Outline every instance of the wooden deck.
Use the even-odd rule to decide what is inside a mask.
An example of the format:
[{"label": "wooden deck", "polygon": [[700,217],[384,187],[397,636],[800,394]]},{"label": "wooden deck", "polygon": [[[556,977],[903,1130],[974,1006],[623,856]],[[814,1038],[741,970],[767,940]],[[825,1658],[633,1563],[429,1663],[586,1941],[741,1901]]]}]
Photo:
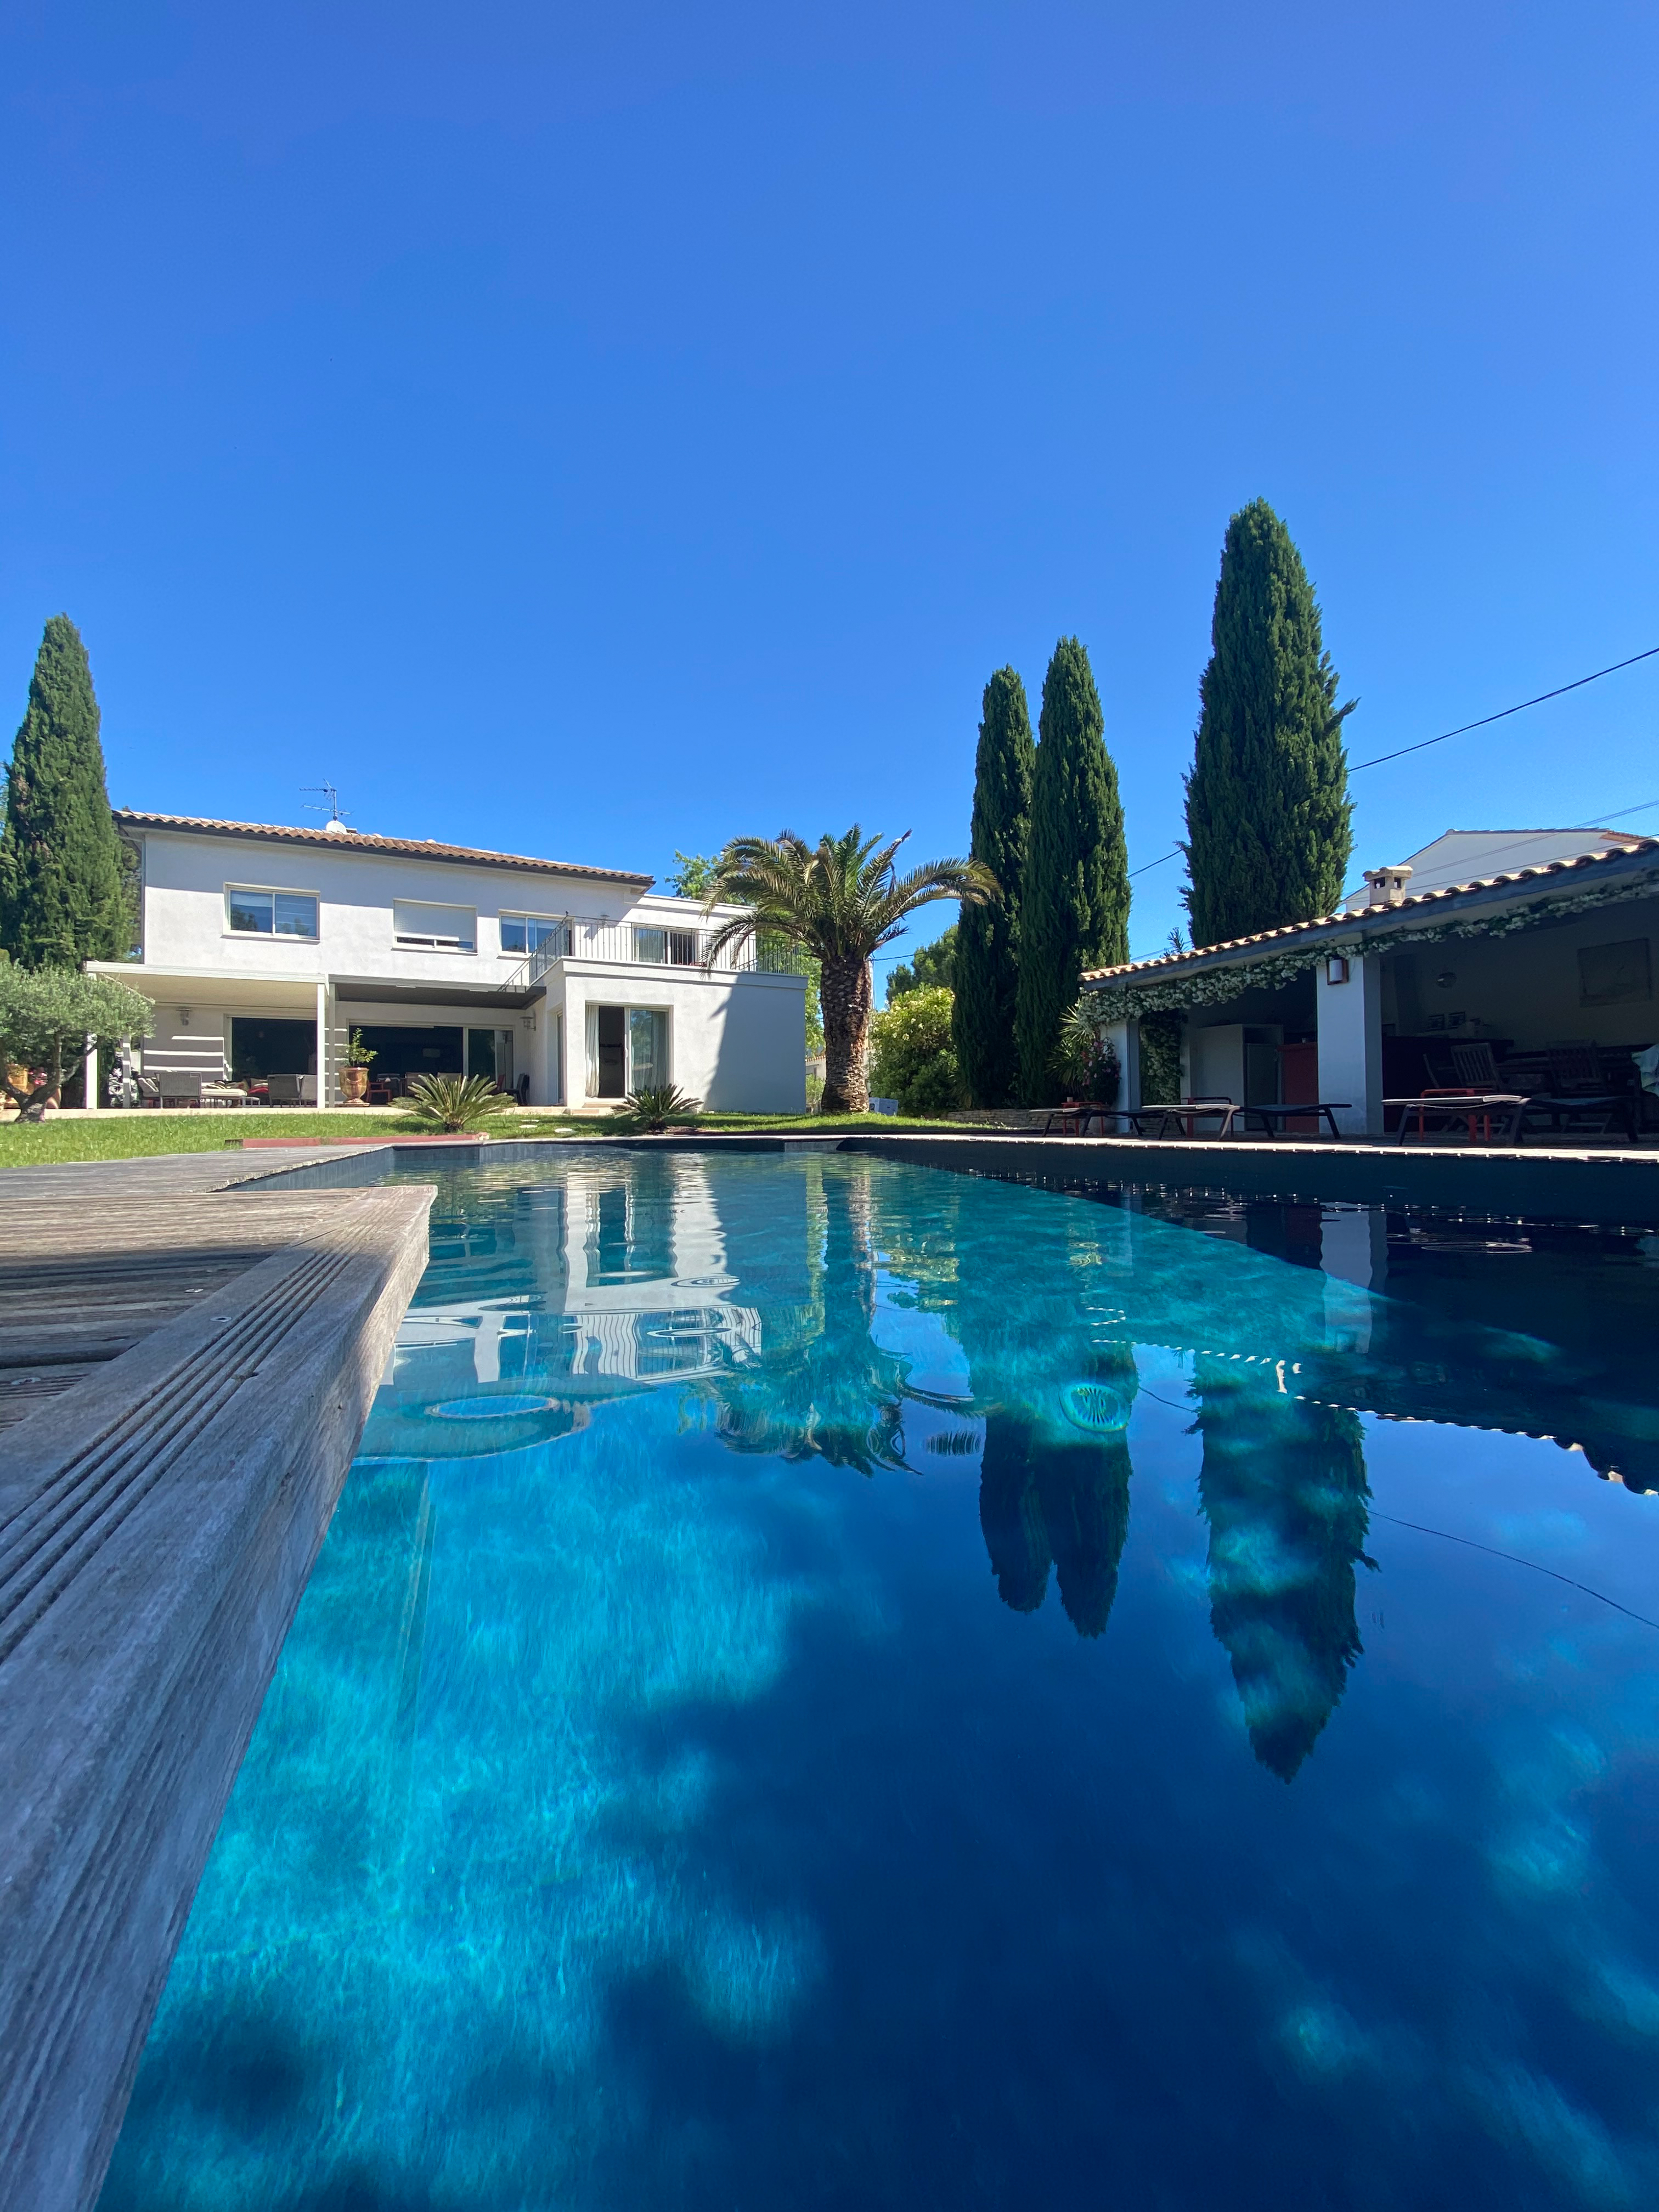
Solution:
[{"label": "wooden deck", "polygon": [[[252,1189],[274,1162],[216,1155],[9,1170],[0,1180],[0,2209],[86,2212],[95,2203],[146,2033],[233,1780],[354,1451],[396,1329],[424,1264],[429,1188]],[[322,1146],[280,1165],[340,1157]]]},{"label": "wooden deck", "polygon": [[[151,1174],[110,1176],[100,1163],[94,1168],[41,1170],[39,1182],[20,1188],[36,1171],[11,1171],[0,1181],[0,1432],[223,1288],[247,1269],[311,1232],[332,1201],[321,1193],[279,1196],[222,1190],[228,1174],[256,1172],[211,1157],[113,1165],[149,1167]],[[335,1158],[333,1147],[295,1158]]]}]

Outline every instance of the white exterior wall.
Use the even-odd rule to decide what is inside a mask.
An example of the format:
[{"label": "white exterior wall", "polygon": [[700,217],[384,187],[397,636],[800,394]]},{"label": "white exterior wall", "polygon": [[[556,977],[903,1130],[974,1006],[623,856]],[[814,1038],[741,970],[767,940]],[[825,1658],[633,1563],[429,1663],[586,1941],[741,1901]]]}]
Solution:
[{"label": "white exterior wall", "polygon": [[[550,977],[549,1012],[562,1012],[567,1105],[609,1110],[616,1100],[597,1101],[587,1095],[586,1011],[590,1005],[666,1011],[669,1017],[669,1079],[709,1111],[802,1112],[805,1104],[805,977],[752,973],[707,977],[641,963],[562,962]],[[556,978],[562,977],[562,998],[555,1000]]]},{"label": "white exterior wall", "polygon": [[[669,1012],[672,1079],[714,1110],[798,1111],[805,1108],[805,979],[680,968],[614,957],[583,958],[584,941],[613,954],[618,933],[640,924],[703,932],[736,911],[635,889],[626,883],[323,845],[151,829],[143,831],[143,962],[118,972],[157,1005],[156,1032],[143,1048],[147,1071],[221,1076],[225,1071],[230,1020],[237,1016],[318,1021],[318,987],[324,989],[324,1103],[336,1103],[350,1028],[387,1025],[512,1028],[515,1074],[530,1073],[532,1103],[586,1105],[586,1004],[662,1008]],[[542,995],[526,1008],[488,1003],[513,985],[526,956],[501,949],[502,913],[571,920],[574,956],[549,968]],[[310,894],[319,902],[317,940],[230,931],[225,902],[228,885]],[[470,908],[477,914],[473,953],[405,949],[394,943],[393,902]],[[337,985],[395,985],[407,998],[338,997]],[[478,995],[457,1004],[416,998],[418,987]]]},{"label": "white exterior wall", "polygon": [[[446,988],[500,988],[507,982],[526,956],[500,950],[500,916],[503,911],[604,922],[668,922],[683,928],[705,927],[699,902],[635,892],[632,886],[498,867],[257,840],[149,830],[144,833],[143,943],[145,963],[224,975],[374,978],[403,984],[429,982]],[[225,890],[228,884],[314,895],[319,901],[319,941],[231,932],[226,924]],[[392,903],[406,901],[473,908],[477,916],[477,951],[472,954],[402,949],[393,944]]]},{"label": "white exterior wall", "polygon": [[1345,1135],[1381,1137],[1383,1129],[1382,1031],[1382,956],[1351,954],[1348,958],[1348,981],[1334,985],[1328,980],[1328,964],[1322,961],[1315,973],[1319,1098],[1328,1103],[1350,1102],[1334,1118]]}]

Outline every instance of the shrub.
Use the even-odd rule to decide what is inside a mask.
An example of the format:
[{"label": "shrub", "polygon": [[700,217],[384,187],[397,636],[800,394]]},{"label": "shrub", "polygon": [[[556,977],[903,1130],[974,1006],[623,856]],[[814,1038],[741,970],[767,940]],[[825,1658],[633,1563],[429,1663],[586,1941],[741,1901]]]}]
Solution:
[{"label": "shrub", "polygon": [[939,1115],[954,1111],[963,1102],[963,1083],[952,1039],[953,994],[947,988],[938,987],[910,989],[872,1019],[871,1090],[878,1096],[895,1098],[903,1114]]},{"label": "shrub", "polygon": [[495,1090],[490,1079],[479,1075],[465,1079],[453,1073],[415,1076],[409,1084],[409,1101],[416,1126],[453,1132],[478,1132],[514,1109],[514,1100]]},{"label": "shrub", "polygon": [[613,1110],[617,1117],[636,1133],[658,1133],[671,1121],[683,1121],[696,1116],[699,1102],[686,1096],[673,1084],[641,1087],[628,1094],[623,1102]]},{"label": "shrub", "polygon": [[1096,1028],[1088,1008],[1080,1001],[1065,1018],[1056,1057],[1058,1068],[1072,1097],[1109,1107],[1116,1105],[1121,1080],[1121,1067],[1114,1043]]},{"label": "shrub", "polygon": [[1164,1011],[1142,1016],[1139,1025],[1139,1055],[1141,1100],[1148,1104],[1176,1101],[1181,1095],[1182,1017],[1178,1012]]}]

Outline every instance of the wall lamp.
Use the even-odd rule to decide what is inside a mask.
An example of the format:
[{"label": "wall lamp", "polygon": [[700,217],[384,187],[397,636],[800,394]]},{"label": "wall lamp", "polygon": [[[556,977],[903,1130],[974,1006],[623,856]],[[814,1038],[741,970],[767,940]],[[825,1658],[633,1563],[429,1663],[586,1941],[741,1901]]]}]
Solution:
[{"label": "wall lamp", "polygon": [[1346,984],[1350,979],[1350,964],[1348,957],[1342,954],[1330,954],[1326,960],[1326,981],[1328,985]]}]

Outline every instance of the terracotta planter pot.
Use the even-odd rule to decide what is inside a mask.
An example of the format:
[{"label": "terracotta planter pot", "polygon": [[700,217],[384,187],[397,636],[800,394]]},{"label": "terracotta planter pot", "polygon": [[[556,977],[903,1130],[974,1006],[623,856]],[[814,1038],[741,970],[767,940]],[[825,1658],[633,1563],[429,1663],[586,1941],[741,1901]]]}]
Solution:
[{"label": "terracotta planter pot", "polygon": [[368,1069],[362,1066],[348,1066],[341,1073],[341,1085],[343,1097],[348,1103],[361,1103],[365,1096],[368,1081]]}]

